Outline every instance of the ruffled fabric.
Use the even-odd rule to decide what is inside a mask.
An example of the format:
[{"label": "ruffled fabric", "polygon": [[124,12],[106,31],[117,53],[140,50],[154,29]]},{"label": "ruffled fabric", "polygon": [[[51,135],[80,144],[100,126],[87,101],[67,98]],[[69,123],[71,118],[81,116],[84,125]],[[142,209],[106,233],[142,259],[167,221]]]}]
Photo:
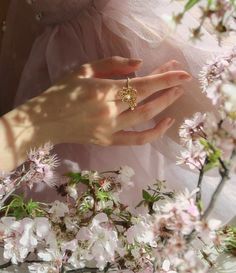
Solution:
[{"label": "ruffled fabric", "polygon": [[[212,55],[212,49],[219,50],[217,42],[205,31],[205,41],[196,45],[189,43],[189,35],[188,28],[193,27],[196,22],[188,16],[186,20],[186,25],[181,26],[176,34],[172,34],[170,28],[163,18],[168,14],[181,8],[179,5],[166,6],[166,1],[149,1],[148,5],[140,1],[125,0],[120,2],[108,0],[90,1],[72,1],[68,2],[60,0],[36,2],[37,11],[43,14],[41,22],[45,25],[45,31],[35,42],[28,61],[23,73],[15,101],[15,105],[19,104],[45,90],[65,73],[87,62],[115,55],[127,57],[142,58],[144,61],[144,65],[137,75],[146,75],[160,65],[171,59],[175,59],[181,62],[184,68],[197,78],[201,65]],[[210,102],[200,93],[196,80],[186,86],[187,91],[185,96],[175,106],[168,109],[168,115],[174,116],[177,120],[176,125],[169,134],[175,141],[177,138],[176,133],[179,125],[183,118],[199,110],[205,111],[211,107]],[[167,116],[166,110],[158,117]],[[185,109],[184,113],[179,109]],[[60,18],[65,19],[63,23]]]},{"label": "ruffled fabric", "polygon": [[[221,51],[214,37],[206,31],[204,32],[203,41],[193,44],[189,41],[189,29],[197,25],[197,21],[190,15],[185,17],[183,23],[174,34],[166,20],[167,16],[182,9],[182,5],[164,0],[151,0],[147,1],[139,0],[124,0],[120,1],[114,0],[45,0],[43,1],[36,1],[33,7],[36,13],[42,15],[41,21],[44,31],[34,42],[28,59],[23,71],[15,99],[15,105],[19,105],[28,99],[37,95],[54,83],[65,73],[85,63],[106,57],[117,55],[125,57],[143,58],[144,66],[137,72],[138,76],[149,74],[160,65],[172,59],[179,61],[185,69],[193,75],[194,81],[185,85],[186,93],[179,101],[147,124],[141,125],[138,129],[151,127],[163,116],[171,116],[177,119],[176,125],[169,131],[167,136],[152,143],[139,147],[113,147],[105,148],[89,145],[64,144],[56,146],[56,151],[60,157],[77,161],[82,169],[89,169],[108,170],[124,165],[129,165],[136,171],[135,188],[127,192],[123,197],[130,205],[136,205],[141,196],[141,190],[158,178],[167,180],[172,188],[182,189],[186,186],[193,189],[197,182],[197,175],[175,165],[175,158],[180,149],[177,134],[179,124],[187,117],[198,111],[204,112],[211,110],[211,105],[199,89],[197,79],[200,68],[213,54]],[[234,205],[236,200],[232,193],[236,190],[234,183],[228,183],[216,207],[215,213],[225,220],[234,215]],[[209,199],[210,194],[218,182],[215,177],[209,177],[205,183],[205,200]],[[41,198],[55,199],[55,193],[46,195],[42,191]],[[221,204],[225,205],[229,213],[225,214]]]}]

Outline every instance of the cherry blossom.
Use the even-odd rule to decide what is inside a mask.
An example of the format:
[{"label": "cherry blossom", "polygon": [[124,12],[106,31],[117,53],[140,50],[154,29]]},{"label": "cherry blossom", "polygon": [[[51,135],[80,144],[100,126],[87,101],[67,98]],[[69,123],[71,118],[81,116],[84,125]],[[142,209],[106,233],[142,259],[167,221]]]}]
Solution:
[{"label": "cherry blossom", "polygon": [[92,256],[95,260],[97,264],[97,267],[101,269],[102,271],[108,262],[114,262],[115,256],[115,252],[118,245],[118,237],[117,233],[109,224],[108,218],[106,214],[100,213],[94,217],[92,222],[89,227],[82,227],[77,235],[77,239],[82,242],[87,242],[88,248]]},{"label": "cherry blossom", "polygon": [[127,166],[122,166],[119,171],[119,174],[117,178],[121,185],[121,189],[124,190],[128,188],[133,186],[133,181],[132,183],[131,179],[134,175],[135,174],[133,169],[131,167]]},{"label": "cherry blossom", "polygon": [[[93,171],[83,171],[74,175],[78,181],[64,179],[63,192],[67,197],[67,203],[57,200],[50,204],[32,202],[30,208],[37,208],[27,217],[2,217],[0,221],[0,241],[4,246],[3,256],[6,260],[16,264],[25,262],[30,253],[37,253],[37,257],[40,263],[29,265],[29,272],[34,273],[50,272],[59,273],[66,266],[79,269],[91,266],[101,270],[107,267],[117,268],[118,272],[157,273],[185,273],[189,272],[200,273],[205,273],[205,267],[198,258],[190,243],[192,239],[197,237],[210,243],[220,241],[216,231],[221,227],[217,220],[209,220],[203,219],[195,200],[199,188],[190,193],[187,189],[182,193],[170,195],[167,199],[162,191],[163,184],[158,184],[157,189],[146,193],[145,202],[151,202],[153,197],[156,209],[151,212],[138,215],[135,210],[131,212],[129,208],[120,201],[120,185],[124,189],[132,184],[131,180],[134,175],[134,170],[127,166],[123,166],[117,171],[111,171],[100,173]],[[208,136],[206,126],[209,114],[203,114],[197,113],[192,120],[185,121],[181,134],[185,139],[189,138],[190,142],[184,142],[185,147],[188,151],[188,155],[183,158],[184,163],[192,165],[196,168],[203,166],[207,153],[200,140]],[[225,134],[230,139],[235,137],[234,123],[230,119],[228,124],[225,119],[221,124],[221,132],[217,125],[211,129],[211,139],[216,147],[220,147],[220,140],[225,139]],[[24,170],[17,173],[17,177],[28,175],[32,169],[38,173],[43,169],[37,169],[32,163],[27,171],[27,165]],[[85,180],[88,186],[80,196],[77,186],[81,179]],[[155,198],[159,191],[164,200],[160,202]],[[32,153],[30,157],[32,162],[40,159]],[[7,175],[4,179],[9,180],[11,185],[12,177]],[[37,155],[41,153],[37,152],[33,153]]]},{"label": "cherry blossom", "polygon": [[196,143],[192,143],[188,145],[185,149],[180,152],[181,153],[178,157],[177,165],[185,164],[185,165],[189,166],[190,169],[199,169],[199,170],[203,167],[207,154],[203,146],[198,142]]},{"label": "cherry blossom", "polygon": [[32,265],[28,266],[29,272],[32,273],[49,273],[47,272],[54,273],[59,273],[60,271],[55,266],[48,264],[33,263]]},{"label": "cherry blossom", "polygon": [[59,218],[64,217],[69,211],[68,206],[64,203],[57,200],[55,200],[48,212],[52,214],[53,218],[54,220],[55,218],[55,221],[59,220]]},{"label": "cherry blossom", "polygon": [[66,187],[66,191],[70,197],[71,197],[75,200],[77,200],[78,196],[78,193],[76,185],[69,185]]},{"label": "cherry blossom", "polygon": [[176,273],[178,272],[170,269],[171,268],[171,264],[169,260],[164,260],[163,264],[162,265],[162,269],[160,273]]},{"label": "cherry blossom", "polygon": [[185,143],[190,142],[188,141],[193,141],[200,138],[200,137],[204,137],[206,136],[204,130],[204,124],[206,121],[206,114],[204,114],[197,112],[199,113],[195,113],[192,119],[186,119],[180,128],[179,133],[181,140]]},{"label": "cherry blossom", "polygon": [[217,56],[214,60],[210,62],[205,66],[203,68],[200,75],[200,81],[202,85],[202,89],[204,93],[206,93],[207,97],[211,99],[213,104],[220,106],[221,113],[224,113],[231,118],[234,113],[236,109],[236,97],[235,93],[236,87],[235,89],[236,77],[236,50],[234,47],[229,53],[219,56]]},{"label": "cherry blossom", "polygon": [[126,233],[128,243],[132,244],[139,243],[143,243],[148,244],[153,247],[157,246],[156,245],[154,234],[152,227],[153,224],[143,217],[140,218],[142,219],[138,219],[136,224],[135,224],[128,229]]}]

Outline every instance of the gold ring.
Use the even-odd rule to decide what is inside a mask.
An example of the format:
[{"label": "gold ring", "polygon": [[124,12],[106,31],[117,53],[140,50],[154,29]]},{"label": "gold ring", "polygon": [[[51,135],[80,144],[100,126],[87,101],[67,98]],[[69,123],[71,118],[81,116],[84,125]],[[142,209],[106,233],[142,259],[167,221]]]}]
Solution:
[{"label": "gold ring", "polygon": [[131,79],[127,78],[126,86],[121,89],[118,94],[121,99],[122,102],[126,102],[131,110],[134,110],[137,105],[137,90],[130,86],[130,80]]}]

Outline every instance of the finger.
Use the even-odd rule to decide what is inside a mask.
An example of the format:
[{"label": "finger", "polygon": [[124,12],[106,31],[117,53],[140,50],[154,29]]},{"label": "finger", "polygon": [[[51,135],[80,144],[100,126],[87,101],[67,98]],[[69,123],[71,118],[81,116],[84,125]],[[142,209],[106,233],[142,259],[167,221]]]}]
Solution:
[{"label": "finger", "polygon": [[124,112],[118,116],[117,121],[117,125],[115,129],[119,131],[125,129],[125,128],[129,128],[148,121],[150,120],[160,113],[172,104],[179,98],[184,94],[184,89],[181,87],[174,87],[168,90],[167,90],[162,94],[153,100],[146,103],[137,107],[136,107],[134,111],[128,111]]},{"label": "finger", "polygon": [[[137,90],[138,94],[137,102],[139,102],[143,100],[157,92],[163,90],[180,85],[187,81],[189,81],[193,78],[187,72],[183,71],[170,71],[161,74],[153,75],[137,78],[132,79],[130,82],[130,86]],[[123,87],[127,85],[125,81],[123,80],[119,80],[117,85],[117,91],[121,90],[122,88]],[[116,97],[117,100],[120,100],[119,93],[120,92],[117,92]]]},{"label": "finger", "polygon": [[169,71],[182,70],[183,68],[181,64],[177,61],[176,60],[172,60],[162,65],[153,71],[152,72],[150,75],[152,75],[164,73]]},{"label": "finger", "polygon": [[113,135],[113,138],[112,145],[143,145],[147,143],[151,142],[161,136],[174,124],[175,120],[171,118],[166,118],[158,123],[154,128],[146,130],[141,132],[129,131],[121,131]]},{"label": "finger", "polygon": [[137,70],[141,66],[142,60],[138,59],[125,58],[117,56],[114,56],[109,58],[101,60],[91,63],[82,65],[77,72],[79,77],[82,78],[88,78],[92,77],[103,78],[108,78],[114,76],[128,75],[129,74]]}]

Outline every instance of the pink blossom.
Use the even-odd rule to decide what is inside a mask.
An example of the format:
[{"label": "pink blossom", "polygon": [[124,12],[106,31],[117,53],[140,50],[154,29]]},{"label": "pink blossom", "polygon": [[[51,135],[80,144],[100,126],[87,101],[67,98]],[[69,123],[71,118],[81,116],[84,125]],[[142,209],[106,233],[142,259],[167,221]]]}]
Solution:
[{"label": "pink blossom", "polygon": [[204,164],[205,160],[207,155],[206,152],[201,144],[197,142],[198,143],[192,143],[187,146],[186,149],[180,152],[181,154],[178,158],[177,165],[185,164],[191,168],[189,169],[196,169],[196,168],[200,170]]},{"label": "pink blossom", "polygon": [[186,119],[180,128],[179,133],[181,140],[185,143],[190,141],[195,141],[195,140],[206,136],[204,130],[204,124],[206,120],[206,114],[203,114],[198,112],[198,113],[195,114],[192,119]]},{"label": "pink blossom", "polygon": [[221,221],[216,219],[211,219],[208,221],[201,221],[197,223],[196,228],[196,229],[199,233],[199,237],[201,237],[205,242],[212,241],[216,238],[217,235],[216,232],[220,227],[221,225]]},{"label": "pink blossom", "polygon": [[235,88],[236,82],[236,58],[235,47],[232,51],[224,55],[218,57],[214,60],[206,65],[203,69],[201,73],[200,80],[202,84],[202,88],[204,93],[206,93],[207,97],[211,99],[214,105],[218,104],[220,106],[220,110],[228,116],[234,118],[234,114],[236,110],[236,97],[235,93],[236,87]]},{"label": "pink blossom", "polygon": [[30,163],[29,169],[30,167],[29,171],[24,180],[28,183],[28,184],[31,189],[33,185],[36,184],[43,182],[50,186],[54,186],[58,177],[54,174],[54,169],[59,166],[59,161],[56,155],[51,155],[50,153],[53,148],[53,147],[50,143],[46,143],[45,145],[37,149],[31,150],[28,155],[29,165]]}]

